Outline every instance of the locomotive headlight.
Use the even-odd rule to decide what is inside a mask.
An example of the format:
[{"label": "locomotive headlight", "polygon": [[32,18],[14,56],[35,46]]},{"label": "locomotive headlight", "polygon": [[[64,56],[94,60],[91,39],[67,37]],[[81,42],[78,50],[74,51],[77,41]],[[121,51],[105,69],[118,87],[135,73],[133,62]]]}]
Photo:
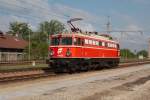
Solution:
[{"label": "locomotive headlight", "polygon": [[71,56],[71,52],[69,48],[68,48],[66,52],[66,55],[67,57]]},{"label": "locomotive headlight", "polygon": [[54,52],[51,48],[49,52],[50,56],[53,56],[54,54]]}]

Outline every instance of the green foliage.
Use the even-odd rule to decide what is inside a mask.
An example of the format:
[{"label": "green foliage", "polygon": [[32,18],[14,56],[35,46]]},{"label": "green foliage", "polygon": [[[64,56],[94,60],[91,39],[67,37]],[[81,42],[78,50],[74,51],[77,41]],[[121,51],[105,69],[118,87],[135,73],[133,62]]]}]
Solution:
[{"label": "green foliage", "polygon": [[30,29],[28,24],[23,22],[19,22],[15,21],[16,22],[11,22],[10,25],[9,29],[10,29],[9,33],[14,35],[18,35],[20,39],[21,38],[27,40],[28,40],[29,36],[29,33],[32,33],[31,29]]},{"label": "green foliage", "polygon": [[136,54],[131,51],[128,49],[122,49],[120,50],[121,54],[121,58],[128,58],[126,59],[134,58],[138,58],[140,56],[138,55],[143,55],[143,57],[147,58],[148,56],[148,52],[146,50],[142,50],[136,53]]},{"label": "green foliage", "polygon": [[[65,30],[65,29],[64,25],[60,22],[56,20],[52,20],[50,21],[46,21],[39,24],[39,28],[37,32],[32,32],[27,23],[17,22],[11,22],[10,25],[10,29],[9,33],[14,35],[18,34],[19,37],[24,39],[28,41],[29,41],[29,36],[29,32],[33,34],[30,34],[31,36],[31,43],[30,47],[31,47],[30,53],[31,55],[31,59],[45,59],[47,56],[48,55],[49,35],[54,34],[60,33],[61,32]],[[28,55],[29,51],[29,46],[24,50],[26,53],[26,58],[27,60],[29,53]]]},{"label": "green foliage", "polygon": [[32,56],[32,58],[39,59],[45,59],[47,57],[48,51],[48,44],[44,42],[40,42],[40,43],[35,44],[37,45],[33,44],[36,46],[33,47],[32,45],[32,48],[35,48],[31,50]]},{"label": "green foliage", "polygon": [[49,28],[50,26],[48,34],[49,32],[50,36],[52,34],[56,34],[61,32],[65,29],[64,25],[60,22],[56,20],[51,20],[49,24]]},{"label": "green foliage", "polygon": [[51,35],[52,34],[56,34],[61,32],[65,29],[64,25],[60,22],[56,20],[52,20],[49,22],[47,21],[40,23],[39,32],[43,33],[45,36],[48,36],[48,34]]},{"label": "green foliage", "polygon": [[128,49],[122,49],[120,50],[121,56],[121,58],[126,58],[130,59],[131,58],[135,58],[136,56],[133,52]]},{"label": "green foliage", "polygon": [[148,56],[148,52],[146,50],[142,50],[138,52],[137,51],[137,56],[143,55],[143,57],[147,58]]},{"label": "green foliage", "polygon": [[[63,31],[65,29],[63,24],[60,22],[56,20],[51,20],[50,22],[46,21],[39,24],[39,27],[38,32],[34,32],[31,36],[31,55],[32,59],[45,59],[47,57],[48,53],[49,38],[48,37],[49,35],[59,33]],[[25,51],[28,52],[28,50]]]}]

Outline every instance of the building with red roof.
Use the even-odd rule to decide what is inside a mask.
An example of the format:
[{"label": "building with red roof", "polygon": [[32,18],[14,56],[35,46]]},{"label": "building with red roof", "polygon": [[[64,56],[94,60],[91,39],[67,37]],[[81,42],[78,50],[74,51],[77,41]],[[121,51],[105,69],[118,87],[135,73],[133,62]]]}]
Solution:
[{"label": "building with red roof", "polygon": [[24,48],[28,46],[28,42],[22,39],[20,39],[17,37],[5,34],[4,35],[1,31],[0,34],[0,61],[8,61],[21,60],[24,58],[24,54],[23,50],[26,49]]}]

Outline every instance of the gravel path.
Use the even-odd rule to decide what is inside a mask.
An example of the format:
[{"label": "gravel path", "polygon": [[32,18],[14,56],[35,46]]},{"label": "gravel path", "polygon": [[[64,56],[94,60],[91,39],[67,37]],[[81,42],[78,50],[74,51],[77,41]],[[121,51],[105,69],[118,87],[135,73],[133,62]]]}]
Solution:
[{"label": "gravel path", "polygon": [[85,100],[149,100],[150,92],[150,66],[148,63],[147,65],[143,65],[139,66],[124,68],[115,69],[99,71],[83,73],[81,74],[76,74],[57,77],[53,79],[49,79],[21,84],[20,85],[16,84],[18,86],[12,85],[5,87],[0,86],[0,100],[80,100],[78,99]]}]

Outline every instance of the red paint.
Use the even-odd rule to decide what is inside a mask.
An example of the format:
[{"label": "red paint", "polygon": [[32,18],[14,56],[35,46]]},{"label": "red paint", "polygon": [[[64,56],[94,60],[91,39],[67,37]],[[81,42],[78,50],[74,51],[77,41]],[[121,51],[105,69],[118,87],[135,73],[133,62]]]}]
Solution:
[{"label": "red paint", "polygon": [[[53,50],[54,54],[50,57],[53,58],[119,58],[119,52],[120,52],[119,48],[115,47],[113,48],[112,46],[111,48],[106,46],[93,45],[87,44],[83,43],[85,44],[79,46],[77,45],[71,44],[73,45],[61,45],[49,46],[49,50]],[[73,34],[61,34],[57,35],[52,35],[51,38],[57,37],[61,38],[62,37],[72,37],[74,41],[74,38],[80,38],[84,41],[86,40],[84,39],[89,39],[100,42],[99,41],[112,44],[116,45],[120,45],[118,43],[112,40],[106,39],[96,38],[92,36],[83,35]],[[71,55],[69,57],[67,56],[66,55],[67,50],[68,48],[71,53]]]}]

